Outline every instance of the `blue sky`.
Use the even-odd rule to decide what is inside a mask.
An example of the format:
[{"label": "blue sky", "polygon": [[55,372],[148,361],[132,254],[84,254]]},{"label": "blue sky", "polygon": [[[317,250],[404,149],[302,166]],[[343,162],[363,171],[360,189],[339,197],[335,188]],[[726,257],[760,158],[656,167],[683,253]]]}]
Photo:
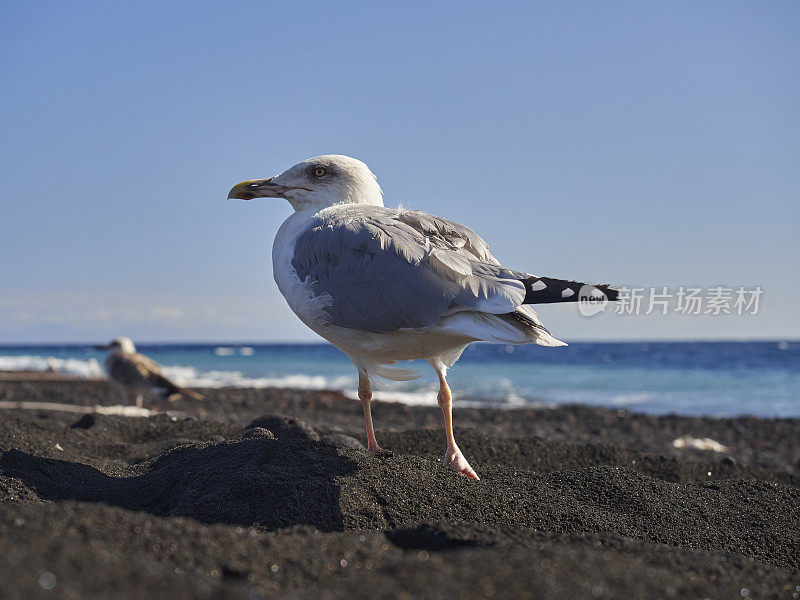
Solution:
[{"label": "blue sky", "polygon": [[540,2],[498,5],[474,2],[407,3],[105,2],[7,4],[0,22],[0,245],[0,342],[97,340],[120,334],[147,340],[314,340],[314,336],[289,312],[272,279],[269,255],[274,233],[292,209],[280,200],[227,202],[227,189],[242,179],[270,176],[307,157],[325,153],[344,153],[363,159],[379,177],[389,205],[401,204],[462,221],[480,233],[507,266],[540,274],[634,286],[761,286],[764,291],[759,316],[578,316],[573,306],[546,306],[540,311],[552,332],[566,339],[800,338],[800,235],[800,5],[794,2],[723,2]]}]

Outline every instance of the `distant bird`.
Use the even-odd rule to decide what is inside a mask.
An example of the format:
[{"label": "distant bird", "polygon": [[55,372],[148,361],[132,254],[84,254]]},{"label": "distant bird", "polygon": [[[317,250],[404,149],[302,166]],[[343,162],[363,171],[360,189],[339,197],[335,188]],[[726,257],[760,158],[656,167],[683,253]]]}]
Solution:
[{"label": "distant bird", "polygon": [[142,408],[145,394],[154,392],[166,398],[176,395],[183,395],[200,400],[203,396],[193,391],[176,385],[161,373],[161,368],[154,360],[137,352],[133,343],[128,337],[117,337],[106,346],[98,346],[94,348],[110,350],[105,362],[106,371],[110,381],[122,396],[125,404],[129,404],[131,397],[135,398],[136,407]]},{"label": "distant bird", "polygon": [[[534,275],[505,268],[490,254],[488,245],[468,227],[423,212],[383,207],[383,193],[372,171],[361,161],[341,155],[326,155],[306,160],[272,178],[240,182],[230,190],[228,198],[248,200],[259,197],[286,198],[296,211],[280,226],[272,250],[274,278],[291,309],[310,328],[345,353],[357,368],[369,450],[380,450],[374,434],[371,415],[372,379],[376,376],[397,380],[414,379],[416,372],[388,367],[399,360],[426,359],[439,378],[438,402],[443,412],[447,447],[443,463],[470,478],[479,479],[455,443],[452,427],[452,395],[446,380],[447,369],[457,361],[468,344],[477,341],[512,344],[566,345],[551,335],[529,304],[576,301],[587,296],[584,284]],[[618,292],[605,286],[589,286],[592,298],[616,299]]]}]

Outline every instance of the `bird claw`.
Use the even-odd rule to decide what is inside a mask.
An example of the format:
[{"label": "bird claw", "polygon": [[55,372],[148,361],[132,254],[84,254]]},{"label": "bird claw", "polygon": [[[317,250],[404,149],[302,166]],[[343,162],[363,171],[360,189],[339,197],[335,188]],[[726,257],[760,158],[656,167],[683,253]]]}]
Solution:
[{"label": "bird claw", "polygon": [[479,476],[470,465],[458,448],[448,448],[444,458],[444,464],[448,467],[471,479],[480,480]]}]

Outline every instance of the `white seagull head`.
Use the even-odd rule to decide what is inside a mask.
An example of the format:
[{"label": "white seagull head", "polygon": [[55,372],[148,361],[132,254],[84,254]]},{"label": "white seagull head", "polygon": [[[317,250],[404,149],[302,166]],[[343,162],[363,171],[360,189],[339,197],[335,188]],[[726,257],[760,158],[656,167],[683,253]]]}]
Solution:
[{"label": "white seagull head", "polygon": [[101,349],[108,350],[112,353],[135,353],[136,351],[135,346],[131,339],[123,336],[124,337],[118,337],[112,340],[109,344],[102,346],[96,346],[95,349]]},{"label": "white seagull head", "polygon": [[291,167],[280,174],[271,178],[243,181],[232,188],[227,198],[248,200],[260,197],[286,198],[296,211],[309,209],[318,210],[337,204],[354,203],[383,206],[382,191],[375,176],[362,161],[343,155],[323,155],[303,161]]}]

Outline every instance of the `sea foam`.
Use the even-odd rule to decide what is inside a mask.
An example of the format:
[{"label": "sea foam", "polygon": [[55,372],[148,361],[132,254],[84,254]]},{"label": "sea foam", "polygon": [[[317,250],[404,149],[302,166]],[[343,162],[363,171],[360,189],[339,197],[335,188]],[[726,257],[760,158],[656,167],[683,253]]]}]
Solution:
[{"label": "sea foam", "polygon": [[52,371],[81,377],[94,378],[103,376],[103,371],[96,359],[92,358],[87,360],[23,355],[21,356],[0,356],[0,371]]},{"label": "sea foam", "polygon": [[[246,388],[273,388],[341,391],[347,397],[357,399],[356,377],[340,376],[330,377],[297,373],[259,377],[250,377],[237,370],[221,370],[201,371],[191,366],[168,365],[162,368],[163,373],[179,385],[190,387],[217,388],[231,387]],[[63,374],[89,378],[104,377],[104,372],[97,359],[66,359],[42,356],[25,355],[23,356],[0,356],[0,371],[54,371]],[[402,391],[382,390],[374,392],[375,399],[405,403],[411,405],[437,405],[436,390],[427,389]],[[240,354],[249,355],[248,348]],[[216,355],[228,355],[226,351]]]},{"label": "sea foam", "polygon": [[[295,374],[278,375],[270,377],[249,377],[238,371],[215,370],[204,372],[190,366],[165,366],[161,369],[165,375],[180,385],[196,387],[218,388],[225,387],[266,388],[331,389],[337,390],[354,385],[355,377],[327,377],[319,375]],[[97,359],[67,359],[30,355],[20,356],[0,356],[0,371],[53,371],[64,374],[90,378],[104,377],[104,372]]]}]

